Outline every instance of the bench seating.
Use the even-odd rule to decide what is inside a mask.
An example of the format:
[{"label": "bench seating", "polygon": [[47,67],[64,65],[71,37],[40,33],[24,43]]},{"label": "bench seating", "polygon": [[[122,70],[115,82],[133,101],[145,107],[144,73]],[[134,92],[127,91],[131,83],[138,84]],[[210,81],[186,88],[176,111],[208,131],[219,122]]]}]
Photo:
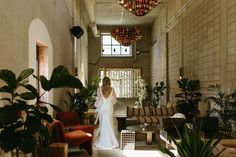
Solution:
[{"label": "bench seating", "polygon": [[128,106],[127,109],[127,115],[126,122],[126,126],[135,125],[137,125],[145,123],[156,125],[160,123],[160,119],[164,117],[168,117],[172,116],[176,113],[177,113],[176,105],[173,103],[174,104],[169,103],[168,105],[154,108],[153,106],[147,106],[139,108],[132,107]]}]

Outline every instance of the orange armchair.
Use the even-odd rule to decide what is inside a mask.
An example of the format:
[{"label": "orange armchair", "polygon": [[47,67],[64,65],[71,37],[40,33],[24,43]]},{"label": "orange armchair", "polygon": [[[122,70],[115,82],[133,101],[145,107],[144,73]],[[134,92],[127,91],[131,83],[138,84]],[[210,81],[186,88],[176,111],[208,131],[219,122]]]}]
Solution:
[{"label": "orange armchair", "polygon": [[94,133],[94,126],[90,125],[81,125],[79,121],[79,117],[77,113],[77,112],[70,111],[67,111],[63,112],[58,112],[56,115],[56,119],[62,122],[66,129],[73,130],[83,130],[85,132],[89,133],[93,135]]},{"label": "orange armchair", "polygon": [[66,132],[65,133],[65,128],[63,124],[58,120],[54,119],[52,123],[48,124],[48,129],[51,134],[52,134],[52,138],[53,142],[57,142],[68,143],[69,147],[74,147],[79,146],[79,147],[84,149],[88,152],[90,156],[92,155],[92,151],[93,137],[90,133],[87,133],[81,130],[74,130]]}]

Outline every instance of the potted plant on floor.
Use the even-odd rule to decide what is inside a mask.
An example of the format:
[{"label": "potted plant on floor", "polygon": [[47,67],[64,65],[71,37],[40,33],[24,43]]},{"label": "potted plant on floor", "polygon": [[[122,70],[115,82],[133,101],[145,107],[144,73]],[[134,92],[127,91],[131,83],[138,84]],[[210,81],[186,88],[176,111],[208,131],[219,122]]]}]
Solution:
[{"label": "potted plant on floor", "polygon": [[[33,69],[26,69],[21,72],[17,78],[15,73],[11,71],[6,69],[0,70],[0,78],[5,84],[0,88],[0,92],[5,95],[0,100],[3,101],[4,106],[0,108],[0,147],[6,152],[16,152],[16,156],[19,157],[19,151],[26,153],[31,153],[35,151],[37,144],[37,135],[44,125],[44,121],[52,122],[52,117],[46,112],[48,111],[44,104],[49,104],[55,111],[60,109],[56,106],[47,102],[42,102],[40,99],[44,93],[51,91],[54,88],[67,87],[78,88],[82,89],[83,86],[80,80],[69,74],[68,70],[63,66],[57,66],[53,71],[50,80],[49,80],[43,76],[37,77],[33,77],[36,79],[40,82],[42,87],[45,91],[41,96],[35,87],[29,83],[28,79],[33,76],[34,71]],[[35,104],[31,104],[32,101],[35,101]]]},{"label": "potted plant on floor", "polygon": [[160,105],[161,105],[162,101],[161,103],[161,100],[164,95],[164,91],[166,88],[166,87],[163,81],[162,82],[161,80],[160,85],[157,81],[154,88],[153,86],[152,93],[152,103],[154,107],[156,107]]},{"label": "potted plant on floor", "polygon": [[[213,150],[220,141],[222,139],[219,139],[215,140],[214,136],[210,139],[203,139],[202,136],[202,130],[201,132],[202,125],[202,121],[198,121],[196,125],[195,123],[194,129],[188,128],[186,124],[184,127],[184,129],[183,133],[179,132],[180,131],[176,128],[177,131],[179,136],[179,141],[173,138],[171,139],[177,147],[178,157],[216,157],[220,155],[225,149],[224,149],[217,154],[215,154],[214,155]],[[162,152],[170,156],[171,157],[177,157],[175,154],[165,147],[164,147],[159,144],[157,144],[157,146],[161,152]]]},{"label": "potted plant on floor", "polygon": [[177,81],[180,89],[180,93],[176,94],[175,96],[177,99],[177,106],[178,112],[183,113],[186,117],[187,121],[192,121],[192,119],[197,113],[198,108],[198,104],[201,99],[200,87],[200,83],[199,80],[190,80],[186,78],[184,78]]},{"label": "potted plant on floor", "polygon": [[96,97],[98,86],[98,78],[94,78],[92,82],[87,84],[87,87],[84,87],[77,92],[73,94],[70,92],[68,92],[69,99],[68,103],[67,101],[64,102],[70,106],[71,110],[77,112],[80,120],[80,123],[83,124],[84,120],[84,112],[88,111],[89,108],[93,108],[94,103],[96,99]]},{"label": "potted plant on floor", "polygon": [[220,126],[225,130],[231,131],[231,127],[233,123],[234,125],[236,121],[236,90],[231,92],[228,94],[227,95],[225,91],[223,91],[219,84],[215,84],[217,85],[209,85],[208,88],[209,91],[213,92],[214,95],[208,97],[205,99],[209,101],[214,105],[210,112],[212,113],[210,114],[216,114],[218,118],[219,116],[220,122]]},{"label": "potted plant on floor", "polygon": [[148,90],[146,82],[140,75],[137,80],[136,79],[135,84],[137,84],[138,88],[137,97],[138,95],[138,101],[135,102],[137,108],[138,107],[143,107],[143,103],[144,105],[146,98],[147,100],[148,94]]}]

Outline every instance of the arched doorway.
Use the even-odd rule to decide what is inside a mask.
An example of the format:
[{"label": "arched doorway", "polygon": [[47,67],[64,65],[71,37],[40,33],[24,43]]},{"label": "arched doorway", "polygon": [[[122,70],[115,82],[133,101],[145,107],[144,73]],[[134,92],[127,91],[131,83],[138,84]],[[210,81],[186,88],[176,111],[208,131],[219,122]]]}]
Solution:
[{"label": "arched doorway", "polygon": [[[46,26],[39,18],[35,18],[31,23],[28,30],[28,59],[29,67],[34,69],[35,71],[35,75],[43,75],[48,78],[51,74],[53,67],[53,50],[51,40]],[[53,92],[50,92],[43,97],[44,101],[48,102],[53,103]],[[39,93],[42,92],[38,83],[35,79],[33,79],[33,78],[28,81],[36,87],[38,87]],[[53,115],[52,114],[52,110],[53,109],[49,108],[49,114]]]}]

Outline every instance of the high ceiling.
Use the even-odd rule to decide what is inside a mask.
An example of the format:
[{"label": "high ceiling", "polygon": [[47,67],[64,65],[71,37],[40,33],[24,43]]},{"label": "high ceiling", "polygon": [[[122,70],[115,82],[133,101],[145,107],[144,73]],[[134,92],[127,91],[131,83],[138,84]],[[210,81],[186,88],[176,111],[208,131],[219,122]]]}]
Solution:
[{"label": "high ceiling", "polygon": [[149,13],[144,16],[136,16],[130,13],[120,5],[115,1],[117,0],[95,0],[95,16],[97,25],[142,25],[151,25],[160,11],[161,10],[160,8],[164,5],[160,4]]}]

